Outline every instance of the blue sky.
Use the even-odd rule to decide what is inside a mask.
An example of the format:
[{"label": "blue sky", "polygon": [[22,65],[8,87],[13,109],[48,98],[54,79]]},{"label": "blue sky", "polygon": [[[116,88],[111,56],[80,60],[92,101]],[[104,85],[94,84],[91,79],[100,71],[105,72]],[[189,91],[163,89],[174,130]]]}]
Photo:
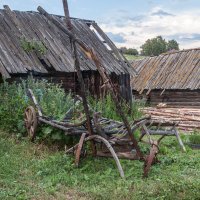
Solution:
[{"label": "blue sky", "polygon": [[[180,44],[180,48],[191,48],[200,47],[200,0],[122,0],[68,0],[71,16],[75,17],[95,20],[110,37],[115,42],[117,46],[125,46],[139,49],[140,47],[147,39],[160,35],[167,39],[176,39]],[[9,5],[12,10],[36,10],[39,5],[46,9],[48,12],[56,14],[63,15],[62,0],[0,0],[0,9],[6,4]]]}]

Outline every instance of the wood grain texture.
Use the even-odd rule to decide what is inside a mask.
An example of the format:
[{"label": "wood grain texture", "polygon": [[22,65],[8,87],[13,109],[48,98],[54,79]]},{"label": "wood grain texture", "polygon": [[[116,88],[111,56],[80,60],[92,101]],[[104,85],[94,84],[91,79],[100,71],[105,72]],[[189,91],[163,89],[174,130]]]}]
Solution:
[{"label": "wood grain texture", "polygon": [[[28,12],[12,11],[6,6],[4,10],[0,10],[0,60],[3,66],[1,70],[3,77],[5,74],[5,69],[9,74],[26,73],[28,71],[32,71],[40,73],[47,73],[51,70],[62,72],[75,72],[72,52],[69,37],[61,29],[51,22],[47,20],[44,16],[36,12]],[[94,48],[97,52],[98,56],[102,59],[108,73],[114,72],[118,75],[123,74],[129,74],[131,70],[127,63],[123,62],[111,53],[106,46],[91,28],[92,24],[97,24],[93,21],[71,18],[72,24],[74,28],[74,34],[86,44]],[[25,52],[20,43],[22,38],[32,41],[33,40],[42,42],[47,51],[44,55],[39,55],[35,51]],[[96,70],[94,63],[84,54],[79,46],[77,46],[78,54],[80,60],[81,70]],[[51,16],[60,24],[64,27],[64,17],[53,15]],[[97,30],[103,32],[99,27]],[[117,49],[114,45],[111,47]]]},{"label": "wood grain texture", "polygon": [[140,94],[144,92],[149,94],[151,90],[160,89],[160,90],[181,89],[186,89],[193,90],[200,89],[200,48],[195,48],[197,49],[192,49],[186,50],[170,53],[163,54],[159,56],[155,57],[149,57],[142,60],[132,62],[132,67],[139,71],[139,75],[137,77],[133,77],[131,81],[131,85],[133,89],[139,92]]}]

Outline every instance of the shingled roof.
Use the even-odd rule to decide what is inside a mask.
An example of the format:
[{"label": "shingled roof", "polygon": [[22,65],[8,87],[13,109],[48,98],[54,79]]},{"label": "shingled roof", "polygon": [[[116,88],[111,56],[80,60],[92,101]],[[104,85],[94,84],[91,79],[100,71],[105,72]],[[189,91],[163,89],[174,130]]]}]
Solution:
[{"label": "shingled roof", "polygon": [[[44,74],[50,71],[67,72],[75,72],[74,64],[69,37],[56,26],[45,18],[44,16],[36,12],[28,12],[12,11],[8,9],[0,10],[0,73],[6,78],[10,77],[11,74],[22,74],[31,71]],[[117,74],[124,73],[129,73],[131,70],[126,61],[124,63],[115,56],[110,49],[106,47],[100,36],[103,32],[94,21],[71,18],[75,35],[85,43],[94,48],[101,59],[108,73],[113,72]],[[40,41],[48,51],[43,55],[39,55],[34,52],[26,52],[22,47],[21,42],[22,38],[26,38],[27,40]],[[78,46],[78,50],[81,66],[81,70],[96,70],[94,63],[85,56]],[[51,16],[64,26],[64,17],[53,15]],[[100,31],[97,35],[95,32]],[[108,37],[105,34],[104,37]]]},{"label": "shingled roof", "polygon": [[131,82],[132,88],[137,91],[141,93],[145,90],[148,90],[148,92],[154,89],[189,89],[191,90],[200,89],[200,48],[195,49],[191,49],[163,54],[159,56],[155,57],[149,57],[142,60],[134,61],[132,64],[133,68],[134,68],[139,72],[138,76],[133,78]]}]

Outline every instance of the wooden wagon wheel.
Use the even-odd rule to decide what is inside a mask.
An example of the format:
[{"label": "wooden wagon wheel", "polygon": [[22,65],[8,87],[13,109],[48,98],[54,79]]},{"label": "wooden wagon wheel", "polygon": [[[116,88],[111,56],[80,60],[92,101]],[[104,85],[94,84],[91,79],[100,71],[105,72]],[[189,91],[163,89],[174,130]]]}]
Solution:
[{"label": "wooden wagon wheel", "polygon": [[144,166],[144,172],[143,177],[147,177],[150,169],[152,165],[157,159],[156,160],[156,156],[158,153],[158,147],[157,142],[153,142],[152,146],[150,150],[150,154],[147,156]]},{"label": "wooden wagon wheel", "polygon": [[35,107],[30,106],[25,110],[24,121],[25,119],[25,124],[27,131],[29,137],[31,141],[34,141],[36,135],[36,131],[38,123],[36,111],[34,108]]}]

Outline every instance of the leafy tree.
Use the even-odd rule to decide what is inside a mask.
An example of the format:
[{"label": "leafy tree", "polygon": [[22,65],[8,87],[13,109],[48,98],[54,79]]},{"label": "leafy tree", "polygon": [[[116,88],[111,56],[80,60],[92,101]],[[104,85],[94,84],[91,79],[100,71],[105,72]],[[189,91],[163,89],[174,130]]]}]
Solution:
[{"label": "leafy tree", "polygon": [[137,50],[138,49],[128,48],[128,49],[125,47],[121,47],[119,50],[121,53],[131,55],[138,55],[139,54]]},{"label": "leafy tree", "polygon": [[179,50],[179,45],[177,41],[175,40],[169,40],[167,44],[167,49],[168,51],[175,50]]},{"label": "leafy tree", "polygon": [[152,39],[148,39],[141,47],[142,51],[141,52],[142,55],[149,56],[157,56],[161,54],[166,52],[167,50],[167,43],[161,36],[157,36],[157,37]]},{"label": "leafy tree", "polygon": [[137,50],[137,49],[130,48],[126,50],[126,54],[133,55],[138,55],[139,54]]}]

